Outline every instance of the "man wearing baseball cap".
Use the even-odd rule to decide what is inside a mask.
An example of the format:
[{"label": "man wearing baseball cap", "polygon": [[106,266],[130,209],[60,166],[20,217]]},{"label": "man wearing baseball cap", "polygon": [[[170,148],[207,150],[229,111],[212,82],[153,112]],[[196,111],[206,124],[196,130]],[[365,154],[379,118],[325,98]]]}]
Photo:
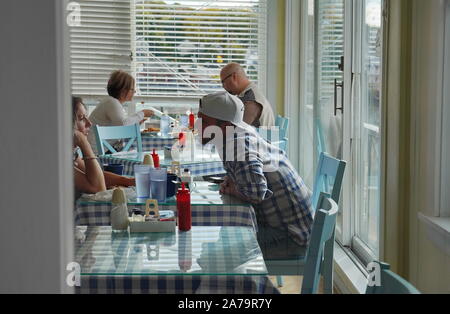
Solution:
[{"label": "man wearing baseball cap", "polygon": [[[202,144],[207,144],[213,141],[223,162],[227,175],[221,186],[221,193],[230,195],[251,203],[255,209],[258,223],[258,241],[266,259],[283,258],[289,258],[304,254],[304,247],[308,244],[313,222],[313,212],[311,204],[311,192],[297,173],[288,159],[286,153],[263,139],[254,128],[243,122],[244,106],[240,99],[226,92],[220,92],[205,96],[201,99],[198,117],[201,124]],[[218,134],[212,135],[208,128],[214,128]]]}]

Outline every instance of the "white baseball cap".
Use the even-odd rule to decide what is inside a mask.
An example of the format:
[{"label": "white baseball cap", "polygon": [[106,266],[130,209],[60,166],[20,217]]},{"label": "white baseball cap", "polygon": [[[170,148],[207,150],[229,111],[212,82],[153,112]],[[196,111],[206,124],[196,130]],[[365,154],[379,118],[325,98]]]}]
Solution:
[{"label": "white baseball cap", "polygon": [[202,98],[200,103],[199,112],[210,117],[233,123],[236,126],[246,128],[249,126],[243,121],[244,111],[244,105],[242,101],[236,96],[232,95],[225,91],[223,92],[219,92],[207,95]]}]

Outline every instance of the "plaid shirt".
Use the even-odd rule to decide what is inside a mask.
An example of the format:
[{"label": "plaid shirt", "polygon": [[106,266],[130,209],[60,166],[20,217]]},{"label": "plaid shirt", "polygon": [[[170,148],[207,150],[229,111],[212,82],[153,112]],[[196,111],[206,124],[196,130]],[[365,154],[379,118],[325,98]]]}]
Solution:
[{"label": "plaid shirt", "polygon": [[234,137],[227,140],[227,150],[222,152],[221,156],[228,176],[235,182],[237,190],[245,197],[251,200],[255,209],[259,226],[267,226],[282,230],[287,230],[294,241],[301,245],[307,245],[312,230],[313,218],[313,211],[311,203],[311,192],[291,164],[285,152],[267,142],[253,129],[244,129],[236,127]]}]

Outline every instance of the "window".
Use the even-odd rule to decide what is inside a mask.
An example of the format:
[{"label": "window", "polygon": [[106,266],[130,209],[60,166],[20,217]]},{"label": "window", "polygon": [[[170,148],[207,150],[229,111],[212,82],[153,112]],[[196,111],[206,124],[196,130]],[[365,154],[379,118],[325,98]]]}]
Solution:
[{"label": "window", "polygon": [[243,65],[252,81],[265,81],[266,53],[266,40],[267,0],[239,0],[225,1],[195,0],[165,1],[137,0],[85,1],[81,0],[81,26],[71,28],[71,51],[72,93],[83,96],[97,96],[106,95],[106,84],[109,74],[114,70],[121,69],[131,73],[136,77],[137,96],[146,97],[196,97],[222,89],[219,77],[221,68],[229,62],[236,62]]},{"label": "window", "polygon": [[118,1],[120,0],[112,0],[92,1],[80,0],[81,18],[81,26],[70,27],[70,59],[72,90],[72,94],[80,96],[97,96],[106,95],[106,86],[110,73],[115,70],[131,71],[131,18],[130,0]]},{"label": "window", "polygon": [[244,66],[251,80],[258,81],[262,71],[266,32],[265,20],[266,16],[266,0],[228,1],[198,1],[186,0],[174,2],[148,1],[135,0],[135,46],[136,58],[135,67],[138,90],[138,94],[142,96],[173,96],[177,97],[200,96],[221,89],[220,78],[220,70],[226,63],[237,62]]},{"label": "window", "polygon": [[[319,154],[325,152],[334,157],[347,160],[346,175],[340,200],[340,210],[336,226],[336,237],[339,242],[353,251],[363,263],[367,263],[379,257],[380,223],[381,123],[382,35],[382,0],[309,0],[303,4],[302,23],[302,62],[304,70],[302,75],[300,119],[301,136],[299,140],[300,147],[312,147],[301,151],[300,174],[311,187]],[[343,105],[343,112],[336,110]]]},{"label": "window", "polygon": [[[335,82],[339,84],[344,78],[341,66],[341,59],[344,55],[344,0],[322,0],[318,1],[310,0],[304,3],[303,10],[304,14],[302,35],[305,41],[302,61],[305,69],[302,74],[302,105],[300,109],[300,147],[312,147],[313,149],[302,149],[300,171],[306,183],[312,187],[317,163],[320,153],[324,152],[334,157],[342,159],[342,123],[341,112],[334,111],[335,99],[337,107],[341,106],[341,96],[335,97]],[[340,210],[337,223],[338,235],[342,220],[342,212]],[[338,90],[339,95],[342,95],[342,91]]]},{"label": "window", "polygon": [[354,76],[355,84],[353,109],[353,145],[352,149],[353,191],[354,196],[352,205],[355,215],[355,233],[353,237],[353,246],[360,254],[364,261],[368,263],[379,256],[380,224],[380,197],[381,151],[381,100],[382,60],[382,0],[364,0],[359,2],[360,8],[355,17],[359,30],[358,34],[362,35],[354,42],[355,56]]}]

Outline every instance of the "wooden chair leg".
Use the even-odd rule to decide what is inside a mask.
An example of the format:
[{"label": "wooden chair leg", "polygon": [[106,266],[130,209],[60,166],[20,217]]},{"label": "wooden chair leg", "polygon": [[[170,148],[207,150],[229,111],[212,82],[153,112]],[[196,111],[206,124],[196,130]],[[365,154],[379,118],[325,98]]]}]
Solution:
[{"label": "wooden chair leg", "polygon": [[284,282],[283,281],[283,277],[281,276],[277,276],[276,279],[277,279],[277,283],[278,287],[283,287]]},{"label": "wooden chair leg", "polygon": [[334,241],[327,241],[325,244],[324,251],[324,255],[325,257],[322,266],[323,284],[324,294],[333,294],[333,259]]}]

